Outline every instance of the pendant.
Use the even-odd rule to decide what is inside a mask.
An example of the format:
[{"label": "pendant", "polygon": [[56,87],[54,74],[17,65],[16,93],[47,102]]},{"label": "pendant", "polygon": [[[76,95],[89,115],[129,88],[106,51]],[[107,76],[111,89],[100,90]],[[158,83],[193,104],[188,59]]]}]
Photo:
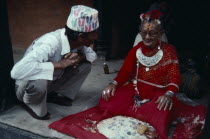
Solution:
[{"label": "pendant", "polygon": [[134,101],[137,106],[140,106],[141,105],[140,96],[141,95],[137,94],[134,96]]},{"label": "pendant", "polygon": [[146,67],[145,70],[148,71],[149,71],[149,67]]}]

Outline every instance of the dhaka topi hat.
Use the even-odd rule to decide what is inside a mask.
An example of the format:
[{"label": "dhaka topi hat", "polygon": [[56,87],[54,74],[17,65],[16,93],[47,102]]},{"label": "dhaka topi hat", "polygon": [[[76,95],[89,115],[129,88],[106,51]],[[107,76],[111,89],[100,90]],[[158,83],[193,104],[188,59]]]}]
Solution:
[{"label": "dhaka topi hat", "polygon": [[95,30],[99,27],[98,12],[97,10],[90,7],[85,6],[81,5],[76,5],[71,8],[71,11],[69,16],[67,20],[67,26],[72,30],[79,32],[90,32]]}]

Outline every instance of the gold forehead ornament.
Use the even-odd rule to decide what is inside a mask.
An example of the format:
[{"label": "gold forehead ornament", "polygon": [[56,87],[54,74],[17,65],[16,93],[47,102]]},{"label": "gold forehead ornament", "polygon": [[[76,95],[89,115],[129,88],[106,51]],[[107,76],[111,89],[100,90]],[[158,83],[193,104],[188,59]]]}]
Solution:
[{"label": "gold forehead ornament", "polygon": [[148,23],[146,26],[147,30],[148,29],[152,28],[152,24]]}]

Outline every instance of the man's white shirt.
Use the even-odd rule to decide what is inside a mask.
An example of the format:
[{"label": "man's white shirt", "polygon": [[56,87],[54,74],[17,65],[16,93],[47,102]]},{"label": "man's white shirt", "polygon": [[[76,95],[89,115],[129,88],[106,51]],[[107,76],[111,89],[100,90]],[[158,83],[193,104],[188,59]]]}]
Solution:
[{"label": "man's white shirt", "polygon": [[[56,62],[61,60],[66,53],[78,51],[76,50],[78,49],[71,50],[67,37],[64,33],[65,33],[65,29],[63,28],[64,29],[59,29],[53,32],[48,33],[35,40],[27,50],[23,58],[17,63],[16,63],[11,72],[11,76],[12,78],[17,80],[16,83],[17,85],[20,80],[35,80],[39,79],[50,80],[54,80],[58,78],[63,72],[63,70],[54,70],[54,66],[53,66],[52,62]],[[85,53],[86,59],[92,63],[97,57],[95,52],[90,47],[82,46],[82,48],[80,48],[83,54],[84,53]]]}]

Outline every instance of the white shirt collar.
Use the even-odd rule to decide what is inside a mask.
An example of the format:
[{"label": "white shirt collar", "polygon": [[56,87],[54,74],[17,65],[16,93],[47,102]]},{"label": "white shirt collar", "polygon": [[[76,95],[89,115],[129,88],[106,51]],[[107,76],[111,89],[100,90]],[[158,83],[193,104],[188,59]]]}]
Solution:
[{"label": "white shirt collar", "polygon": [[65,55],[65,54],[70,52],[70,44],[66,35],[65,34],[65,28],[61,30],[61,35],[60,33],[61,37],[61,39],[62,45],[61,43],[62,47],[61,55]]}]

